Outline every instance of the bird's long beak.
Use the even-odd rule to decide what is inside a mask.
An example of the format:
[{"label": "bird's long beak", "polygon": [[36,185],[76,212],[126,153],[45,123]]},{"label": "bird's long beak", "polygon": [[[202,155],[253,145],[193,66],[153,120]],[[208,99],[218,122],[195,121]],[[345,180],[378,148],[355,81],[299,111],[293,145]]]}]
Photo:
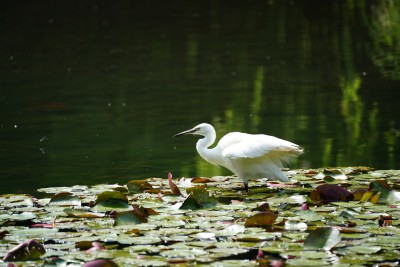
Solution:
[{"label": "bird's long beak", "polygon": [[172,137],[173,138],[180,136],[189,134],[193,134],[195,131],[195,129],[189,129],[191,130],[187,130],[177,134]]}]

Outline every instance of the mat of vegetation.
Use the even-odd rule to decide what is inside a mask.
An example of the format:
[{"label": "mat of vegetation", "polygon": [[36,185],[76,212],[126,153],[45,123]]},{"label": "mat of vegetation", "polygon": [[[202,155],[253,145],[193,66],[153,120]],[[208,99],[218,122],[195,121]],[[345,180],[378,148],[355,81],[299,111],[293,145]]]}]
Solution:
[{"label": "mat of vegetation", "polygon": [[286,171],[293,178],[290,183],[271,182],[264,179],[250,182],[250,193],[243,192],[241,180],[236,177],[182,178],[174,181],[171,174],[167,177],[131,181],[124,185],[106,185],[45,188],[37,190],[48,197],[38,199],[29,195],[19,194],[0,195],[0,266],[193,266],[366,266],[398,266],[400,257],[400,170],[375,170],[365,167],[349,167],[345,168]]}]

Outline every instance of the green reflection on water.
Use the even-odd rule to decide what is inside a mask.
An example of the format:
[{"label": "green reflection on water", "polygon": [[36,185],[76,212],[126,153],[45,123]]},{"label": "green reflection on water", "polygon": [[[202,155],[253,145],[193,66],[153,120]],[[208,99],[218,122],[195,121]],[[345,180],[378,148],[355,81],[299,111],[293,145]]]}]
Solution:
[{"label": "green reflection on water", "polygon": [[125,182],[130,179],[158,176],[165,177],[170,170],[175,176],[209,176],[230,173],[220,168],[211,166],[196,155],[194,138],[170,139],[173,134],[202,122],[210,122],[215,126],[219,137],[231,131],[239,131],[275,135],[304,146],[306,152],[293,167],[315,168],[323,166],[369,165],[378,168],[399,168],[399,106],[395,101],[400,95],[398,76],[399,5],[395,2],[381,0],[372,5],[365,1],[333,1],[326,3],[311,1],[282,1],[276,2],[255,1],[248,5],[219,1],[151,2],[122,1],[117,3],[95,1],[78,3],[45,1],[40,3],[7,4],[0,30],[6,42],[0,43],[0,55],[3,63],[0,69],[1,104],[0,177],[3,183],[0,192],[32,192],[36,187],[107,182]]}]

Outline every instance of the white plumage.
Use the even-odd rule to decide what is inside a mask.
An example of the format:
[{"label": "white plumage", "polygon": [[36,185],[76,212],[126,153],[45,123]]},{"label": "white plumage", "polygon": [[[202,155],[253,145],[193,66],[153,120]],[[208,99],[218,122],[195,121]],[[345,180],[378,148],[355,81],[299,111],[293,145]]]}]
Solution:
[{"label": "white plumage", "polygon": [[303,149],[299,146],[291,142],[272,136],[260,134],[255,135],[238,132],[229,133],[222,137],[218,144],[213,148],[209,148],[215,141],[216,137],[216,133],[213,126],[206,123],[202,123],[189,130],[177,134],[173,137],[189,134],[205,136],[197,141],[196,148],[201,157],[212,164],[222,166],[228,169],[243,179],[246,191],[248,191],[248,179],[268,178],[270,180],[279,180],[285,182],[289,182],[288,177],[280,170],[284,165],[291,162],[294,158],[303,153]]}]

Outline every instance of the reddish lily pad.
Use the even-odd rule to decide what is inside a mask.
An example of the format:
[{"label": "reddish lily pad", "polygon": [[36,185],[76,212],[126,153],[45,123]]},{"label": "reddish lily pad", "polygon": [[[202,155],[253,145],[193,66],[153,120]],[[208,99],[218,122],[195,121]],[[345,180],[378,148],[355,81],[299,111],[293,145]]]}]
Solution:
[{"label": "reddish lily pad", "polygon": [[7,252],[3,258],[4,261],[21,261],[36,260],[40,258],[40,256],[44,255],[46,251],[45,250],[44,245],[33,239],[24,242],[13,248],[9,251]]},{"label": "reddish lily pad", "polygon": [[87,262],[82,266],[87,267],[118,267],[118,265],[114,262],[112,260],[102,259],[95,259],[95,260]]},{"label": "reddish lily pad", "polygon": [[337,185],[333,184],[324,184],[319,186],[312,191],[310,195],[311,200],[315,202],[329,203],[331,202],[342,201],[346,202],[350,201],[354,199],[354,195],[352,193],[345,189]]},{"label": "reddish lily pad", "polygon": [[211,182],[211,180],[207,178],[201,177],[194,177],[196,178],[192,178],[191,181],[193,183],[207,183]]}]

